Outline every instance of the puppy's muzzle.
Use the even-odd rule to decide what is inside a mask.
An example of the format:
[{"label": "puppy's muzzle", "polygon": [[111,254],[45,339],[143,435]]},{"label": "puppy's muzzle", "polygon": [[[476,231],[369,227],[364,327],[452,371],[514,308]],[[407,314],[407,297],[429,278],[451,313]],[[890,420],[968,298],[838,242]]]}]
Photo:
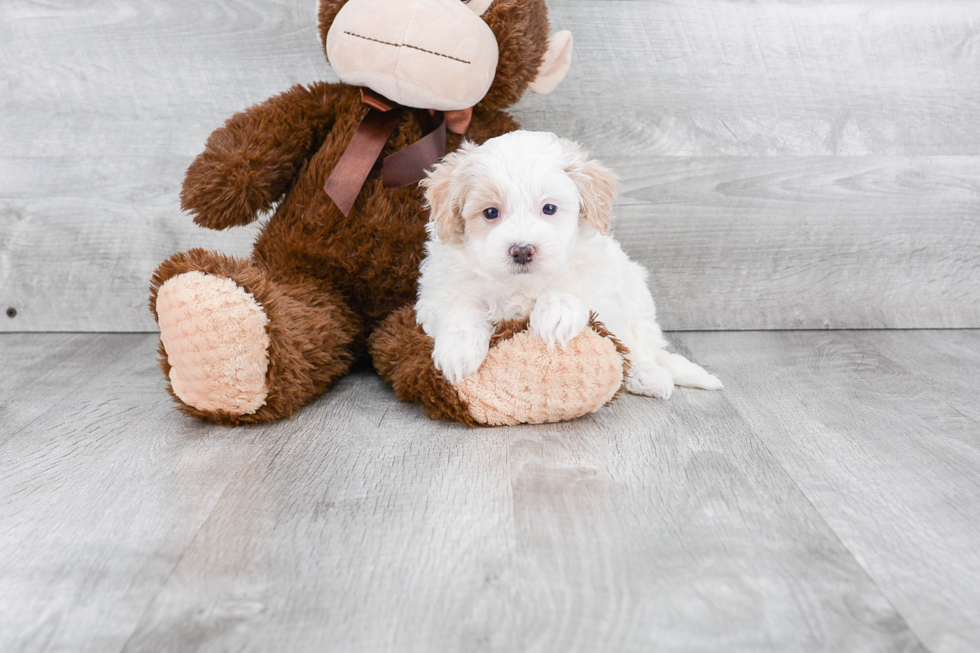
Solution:
[{"label": "puppy's muzzle", "polygon": [[531,245],[515,245],[510,248],[509,253],[514,263],[519,266],[526,266],[531,263],[536,252],[536,248]]}]

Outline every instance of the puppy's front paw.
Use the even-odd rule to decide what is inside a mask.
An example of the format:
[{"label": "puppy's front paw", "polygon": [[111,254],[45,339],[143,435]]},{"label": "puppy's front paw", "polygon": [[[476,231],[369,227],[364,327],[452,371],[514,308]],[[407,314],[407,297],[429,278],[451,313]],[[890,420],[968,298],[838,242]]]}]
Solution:
[{"label": "puppy's front paw", "polygon": [[489,350],[490,335],[478,329],[462,329],[451,331],[436,338],[432,356],[435,366],[452,385],[457,385],[465,378],[478,370],[486,357]]},{"label": "puppy's front paw", "polygon": [[589,311],[581,299],[573,295],[565,293],[551,293],[538,300],[530,315],[530,326],[533,334],[545,341],[550,347],[557,343],[563,346],[582,332],[589,322]]},{"label": "puppy's front paw", "polygon": [[626,388],[628,392],[668,400],[674,390],[674,382],[669,372],[658,365],[650,363],[635,366],[631,369],[626,382]]}]

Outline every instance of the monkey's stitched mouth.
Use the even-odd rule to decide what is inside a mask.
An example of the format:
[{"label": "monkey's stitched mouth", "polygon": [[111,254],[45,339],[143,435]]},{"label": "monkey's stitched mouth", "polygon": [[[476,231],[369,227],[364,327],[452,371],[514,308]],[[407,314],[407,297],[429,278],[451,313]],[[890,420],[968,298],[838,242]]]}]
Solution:
[{"label": "monkey's stitched mouth", "polygon": [[465,64],[469,66],[472,62],[445,54],[429,50],[409,44],[402,43],[402,44],[388,42],[362,35],[349,31],[344,31],[344,34],[372,42],[393,47],[402,47],[412,49],[437,56],[445,58]]}]

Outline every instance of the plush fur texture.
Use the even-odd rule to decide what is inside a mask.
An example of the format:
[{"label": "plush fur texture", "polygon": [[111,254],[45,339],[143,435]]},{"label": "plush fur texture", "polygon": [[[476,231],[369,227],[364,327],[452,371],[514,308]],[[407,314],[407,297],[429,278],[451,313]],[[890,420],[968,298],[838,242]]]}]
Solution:
[{"label": "plush fur texture", "polygon": [[[265,328],[269,338],[266,380],[267,396],[264,404],[253,412],[243,413],[211,408],[204,404],[196,406],[182,401],[169,386],[169,391],[183,412],[191,416],[228,425],[265,422],[291,415],[310,400],[319,395],[349,369],[354,360],[354,344],[362,330],[360,318],[346,306],[340,295],[314,280],[299,277],[271,279],[269,273],[253,262],[196,249],[171,257],[160,266],[152,279],[150,308],[159,323],[167,323],[167,317],[159,315],[157,301],[159,289],[171,278],[194,271],[220,279],[230,279],[251,296],[262,308],[268,320]],[[173,365],[161,340],[159,363],[168,380]]]},{"label": "plush fur texture", "polygon": [[500,323],[492,339],[488,355],[476,372],[456,386],[460,396],[467,404],[469,413],[480,424],[495,426],[549,423],[572,419],[597,411],[618,396],[629,367],[628,350],[592,315],[585,329],[567,343],[562,355],[557,355],[543,340],[532,333],[529,319]]},{"label": "plush fur texture", "polygon": [[266,380],[270,339],[266,330],[268,319],[263,309],[252,296],[230,279],[193,271],[169,278],[160,288],[157,297],[162,342],[166,348],[171,366],[170,377],[174,393],[185,403],[211,411],[220,411],[245,415],[254,413],[265,403],[268,395]]},{"label": "plush fur texture", "polygon": [[[213,133],[187,173],[180,199],[199,225],[219,230],[248,223],[271,211],[249,259],[240,260],[197,249],[173,256],[157,269],[151,285],[151,309],[161,325],[168,324],[168,334],[160,349],[160,366],[167,377],[205,378],[201,369],[188,369],[203,358],[171,358],[167,349],[185,351],[190,345],[178,341],[186,331],[171,315],[160,315],[156,295],[169,279],[192,272],[216,278],[202,285],[217,288],[228,279],[265,312],[268,341],[265,404],[243,410],[198,400],[184,401],[170,388],[182,411],[190,415],[228,425],[263,422],[288,416],[333,385],[367,347],[369,336],[384,324],[372,347],[375,365],[398,387],[402,379],[426,390],[428,405],[445,405],[437,415],[474,424],[457,392],[431,366],[417,365],[385,345],[385,337],[409,337],[418,328],[397,311],[413,304],[428,218],[420,188],[385,189],[377,166],[367,180],[348,218],[343,216],[324,191],[324,184],[367,112],[357,88],[343,84],[316,83],[308,87],[298,86],[236,115]],[[541,75],[547,87],[568,68],[565,49],[549,54],[549,24],[544,0],[495,0],[481,15],[500,46],[496,74],[485,97],[475,107],[467,138],[478,143],[519,128],[506,112]],[[418,140],[431,123],[427,110],[404,110],[382,154],[382,158]],[[320,0],[318,7],[321,41],[325,43],[335,18],[346,3],[342,0]],[[234,379],[234,363],[210,361],[225,371],[208,379]],[[213,390],[219,395],[233,396],[242,389],[230,386]],[[448,151],[456,149],[463,139],[450,133]],[[218,338],[224,348],[234,349],[234,338]],[[180,308],[188,315],[199,314],[185,305]]]},{"label": "plush fur texture", "polygon": [[646,283],[647,271],[630,259],[609,233],[616,187],[614,174],[592,159],[577,145],[548,133],[518,131],[489,140],[481,146],[466,144],[438,164],[424,183],[431,208],[430,239],[422,268],[416,312],[424,331],[434,339],[433,363],[451,383],[462,384],[476,376],[487,356],[495,324],[503,320],[529,317],[531,333],[549,345],[568,346],[586,327],[593,310],[630,351],[631,370],[625,384],[628,391],[667,399],[677,383],[713,390],[722,387],[718,379],[681,356],[666,352],[667,343],[657,322],[655,306]]},{"label": "plush fur texture", "polygon": [[481,425],[470,413],[468,406],[451,384],[435,370],[431,357],[432,341],[416,323],[415,314],[412,305],[407,305],[391,315],[370,337],[370,353],[382,378],[393,387],[397,398],[401,401],[423,404],[430,418],[461,422],[470,426]]},{"label": "plush fur texture", "polygon": [[472,426],[499,426],[523,423],[544,423],[573,419],[597,410],[615,399],[629,370],[628,350],[592,315],[586,330],[570,343],[565,355],[555,356],[541,340],[529,334],[529,320],[504,320],[497,325],[491,339],[490,354],[477,374],[455,387],[436,371],[432,358],[433,342],[417,323],[413,307],[406,306],[389,317],[370,337],[370,351],[380,374],[394,389],[398,400],[423,404],[430,418],[457,421]]}]

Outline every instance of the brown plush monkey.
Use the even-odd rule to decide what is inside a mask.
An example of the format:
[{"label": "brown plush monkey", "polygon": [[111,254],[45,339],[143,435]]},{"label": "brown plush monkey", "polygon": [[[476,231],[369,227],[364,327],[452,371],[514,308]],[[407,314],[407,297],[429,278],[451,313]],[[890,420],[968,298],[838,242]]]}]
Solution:
[{"label": "brown plush monkey", "polygon": [[[198,249],[173,256],[158,268],[152,280],[150,307],[161,329],[160,364],[181,411],[196,417],[229,425],[264,422],[290,415],[330,387],[365,350],[400,399],[424,402],[430,416],[479,425],[566,420],[596,410],[618,392],[626,357],[598,323],[581,335],[568,350],[551,352],[524,332],[524,325],[502,325],[483,369],[456,389],[431,364],[432,343],[415,323],[413,308],[427,218],[418,184],[390,188],[381,161],[424,139],[444,113],[469,140],[481,142],[519,127],[503,110],[517,102],[527,89],[547,94],[563,79],[571,57],[571,35],[564,31],[550,37],[545,0],[319,0],[319,32],[329,59],[344,83],[299,86],[232,117],[208,138],[206,149],[188,168],[181,203],[199,225],[215,229],[249,224],[262,212],[275,211],[256,242],[251,259],[240,260]],[[379,115],[386,131],[375,141],[383,151],[366,155],[357,142]],[[389,103],[383,116],[369,99],[376,94]],[[450,132],[445,146],[455,150],[464,136]],[[355,175],[358,156],[366,181]],[[360,86],[373,90],[366,101]],[[345,191],[352,206],[342,206]]]}]

